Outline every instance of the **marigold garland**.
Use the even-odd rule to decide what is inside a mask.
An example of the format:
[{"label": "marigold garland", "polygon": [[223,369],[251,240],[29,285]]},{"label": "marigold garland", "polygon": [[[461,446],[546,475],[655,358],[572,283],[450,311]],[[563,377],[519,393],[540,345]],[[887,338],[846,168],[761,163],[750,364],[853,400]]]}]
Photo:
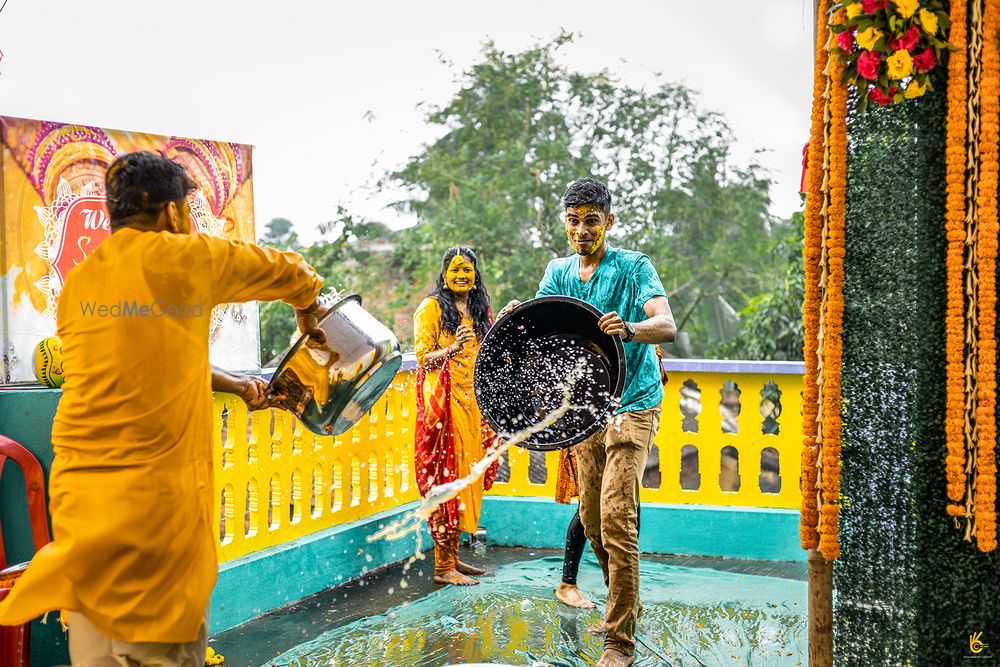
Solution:
[{"label": "marigold garland", "polygon": [[999,226],[997,220],[997,192],[1000,170],[998,148],[1000,141],[1000,47],[997,40],[1000,33],[1000,0],[986,0],[983,16],[983,33],[984,37],[980,93],[980,174],[977,195],[979,233],[977,240],[979,352],[977,375],[977,406],[976,421],[978,431],[975,494],[975,530],[979,549],[987,553],[996,549],[996,470],[995,457],[996,435],[996,266]]},{"label": "marigold garland", "polygon": [[948,114],[946,124],[946,321],[946,392],[945,415],[947,515],[965,522],[965,540],[976,542],[979,549],[985,552],[996,550],[996,291],[996,266],[998,245],[997,196],[1000,154],[1000,0],[952,0],[949,39],[955,49],[948,63]]},{"label": "marigold garland", "polygon": [[[1000,172],[1000,6],[1000,0],[973,0],[974,34],[968,35],[967,0],[953,0],[950,5],[948,42],[955,47],[948,62],[946,173],[946,397],[945,410],[947,514],[968,521],[967,539],[973,536],[983,552],[996,550],[996,306],[996,271],[1000,230],[997,195]],[[828,561],[839,556],[838,526],[840,494],[841,383],[847,130],[844,62],[829,54],[845,47],[834,42],[826,22],[830,0],[824,0],[818,10],[817,43],[809,152],[804,251],[806,285],[803,313],[806,375],[803,398],[802,504],[800,535],[803,548],[818,548]],[[846,26],[842,7],[831,25]],[[902,69],[906,62],[890,64]]]},{"label": "marigold garland", "polygon": [[843,304],[843,290],[845,243],[847,156],[847,87],[842,82],[843,66],[839,59],[832,58],[829,65],[830,93],[829,194],[826,246],[827,264],[827,279],[824,297],[824,324],[823,365],[826,370],[823,393],[822,454],[822,472],[823,504],[821,509],[819,550],[829,562],[839,557],[838,525],[840,492],[841,420],[841,381]]},{"label": "marigold garland", "polygon": [[953,502],[948,505],[948,514],[961,517],[965,512],[964,506],[958,504],[963,498],[966,484],[965,463],[964,309],[963,266],[965,239],[965,152],[964,147],[966,132],[966,0],[952,0],[948,41],[956,47],[948,62],[946,138],[946,236],[947,240],[946,275],[947,308],[946,315],[946,401],[945,412],[947,497]]},{"label": "marigold garland", "polygon": [[824,176],[826,96],[827,78],[825,73],[828,60],[826,45],[828,34],[826,18],[830,0],[822,0],[818,9],[818,20],[815,50],[814,85],[807,167],[808,185],[805,213],[804,248],[804,267],[805,275],[803,315],[805,372],[803,398],[803,446],[801,462],[801,485],[800,540],[804,550],[818,547],[817,469],[818,361],[818,334],[820,299],[821,217],[825,201],[823,189]]},{"label": "marigold garland", "polygon": [[[977,420],[978,394],[976,388],[978,372],[978,235],[978,189],[980,166],[979,142],[983,25],[983,0],[973,0],[968,15],[967,48],[966,152],[965,232],[966,238],[964,251],[965,345],[965,400],[964,413],[965,463],[964,469],[965,481],[964,509],[965,541],[973,541],[975,522],[974,493],[978,442]],[[955,508],[949,514],[959,516]]]}]

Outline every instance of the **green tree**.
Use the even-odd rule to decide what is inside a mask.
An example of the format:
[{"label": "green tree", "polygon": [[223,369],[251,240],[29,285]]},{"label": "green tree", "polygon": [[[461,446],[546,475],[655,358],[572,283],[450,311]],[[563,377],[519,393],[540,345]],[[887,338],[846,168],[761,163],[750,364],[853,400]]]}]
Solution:
[{"label": "green tree", "polygon": [[[573,38],[566,34],[518,53],[508,53],[487,42],[479,62],[461,74],[459,89],[445,105],[427,111],[426,122],[442,129],[440,138],[425,146],[401,168],[385,175],[377,184],[385,192],[403,192],[395,207],[416,217],[416,225],[396,233],[374,222],[355,219],[343,210],[324,229],[321,241],[300,250],[337,288],[364,294],[366,308],[393,328],[405,345],[411,337],[413,309],[432,287],[443,251],[458,243],[476,248],[496,310],[511,298],[531,298],[548,260],[569,253],[559,200],[568,182],[587,174],[606,181],[612,190],[617,223],[609,239],[615,244],[647,253],[660,273],[681,330],[678,343],[667,349],[678,356],[707,356],[738,332],[741,310],[751,317],[760,306],[757,296],[770,292],[785,277],[787,258],[774,250],[784,228],[768,215],[770,179],[757,164],[735,165],[730,154],[734,136],[720,115],[700,109],[696,94],[683,86],[661,82],[650,88],[629,87],[608,71],[591,74],[574,73],[558,63],[558,50]],[[283,347],[292,328],[289,312],[278,318],[268,311],[262,343],[265,352]],[[278,219],[269,224],[266,239],[295,246],[294,233]]]},{"label": "green tree", "polygon": [[[384,286],[393,284],[391,277],[381,270],[373,271],[380,255],[385,255],[396,233],[382,224],[358,218],[339,206],[335,218],[319,226],[320,238],[313,244],[300,244],[291,222],[284,218],[276,218],[269,223],[260,244],[296,251],[324,277],[326,290],[346,294],[356,291],[364,296],[364,306],[375,316],[384,322],[392,322],[391,300],[384,293]],[[266,365],[276,362],[297,334],[293,310],[282,302],[259,302],[262,362]]]},{"label": "green tree", "polygon": [[802,305],[804,295],[804,273],[802,261],[803,225],[804,221],[802,212],[797,212],[782,229],[783,235],[775,241],[773,253],[784,261],[784,273],[772,288],[752,298],[740,314],[739,328],[736,335],[717,346],[715,352],[719,357],[758,360],[803,360],[803,338]]},{"label": "green tree", "polygon": [[427,122],[444,127],[444,135],[382,181],[382,187],[402,189],[409,194],[396,206],[417,216],[417,226],[404,231],[394,261],[407,279],[400,284],[401,292],[412,294],[436,272],[440,255],[450,244],[474,245],[482,260],[485,277],[497,304],[532,296],[547,260],[569,253],[561,218],[560,197],[568,181],[588,174],[610,183],[618,221],[611,242],[648,253],[659,270],[688,344],[680,354],[706,354],[718,340],[734,333],[738,310],[771,284],[780,268],[768,251],[773,241],[773,221],[767,213],[769,180],[757,165],[731,166],[732,133],[719,115],[699,109],[695,94],[684,86],[663,83],[650,90],[624,85],[608,72],[587,75],[571,72],[557,63],[557,51],[573,37],[567,34],[520,53],[506,53],[491,43],[485,45],[481,61],[463,75],[461,88],[447,104],[428,113]]},{"label": "green tree", "polygon": [[282,249],[289,249],[297,246],[298,240],[297,234],[294,231],[294,226],[292,222],[285,218],[273,218],[266,226],[266,230],[264,236],[259,239],[259,244]]}]

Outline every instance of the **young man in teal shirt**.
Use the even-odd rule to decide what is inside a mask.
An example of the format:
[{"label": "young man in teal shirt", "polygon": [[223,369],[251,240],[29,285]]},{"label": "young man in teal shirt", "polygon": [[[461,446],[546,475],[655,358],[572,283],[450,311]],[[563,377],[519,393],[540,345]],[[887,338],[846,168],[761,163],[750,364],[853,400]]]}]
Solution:
[{"label": "young man in teal shirt", "polygon": [[[636,523],[639,491],[647,457],[659,424],[660,406],[663,394],[655,344],[673,341],[677,331],[661,281],[646,254],[610,247],[605,237],[616,221],[611,209],[611,195],[605,185],[589,177],[571,182],[562,198],[567,239],[576,254],[549,262],[535,296],[564,295],[584,300],[606,314],[598,321],[602,332],[622,337],[626,356],[626,377],[620,408],[602,430],[575,446],[578,465],[581,523],[603,570],[608,589],[606,621],[590,629],[595,633],[606,632],[605,650],[596,667],[626,667],[633,664],[636,620],[639,608],[639,555]],[[508,313],[518,302],[510,302],[499,315]]]}]

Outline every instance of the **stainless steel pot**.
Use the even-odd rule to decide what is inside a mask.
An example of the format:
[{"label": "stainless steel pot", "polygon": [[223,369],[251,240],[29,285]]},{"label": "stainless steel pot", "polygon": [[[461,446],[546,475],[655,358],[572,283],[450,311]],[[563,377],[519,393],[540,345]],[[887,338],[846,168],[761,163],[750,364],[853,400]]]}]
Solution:
[{"label": "stainless steel pot", "polygon": [[317,325],[326,333],[327,341],[322,344],[304,334],[284,355],[269,384],[269,397],[273,405],[284,408],[296,415],[309,430],[320,435],[338,435],[348,430],[368,412],[391,384],[402,362],[398,341],[392,331],[363,309],[359,295],[349,295],[334,304]]}]

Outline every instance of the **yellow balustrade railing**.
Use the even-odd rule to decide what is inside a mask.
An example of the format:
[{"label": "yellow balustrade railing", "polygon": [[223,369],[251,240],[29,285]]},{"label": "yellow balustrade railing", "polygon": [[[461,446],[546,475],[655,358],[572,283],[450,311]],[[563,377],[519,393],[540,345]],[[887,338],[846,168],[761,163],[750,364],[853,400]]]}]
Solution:
[{"label": "yellow balustrade railing", "polygon": [[[668,362],[669,379],[661,409],[660,423],[640,497],[643,502],[786,508],[799,508],[799,481],[801,441],[801,404],[802,376],[797,364],[755,364],[747,362]],[[509,452],[509,481],[496,483],[491,492],[500,495],[554,497],[558,462],[558,452],[539,453],[513,447]],[[745,372],[765,367],[779,372]],[[718,368],[718,370],[685,370],[685,368]],[[741,371],[727,371],[727,366]]]},{"label": "yellow balustrade railing", "polygon": [[[414,371],[401,371],[390,389],[363,420],[342,436],[315,436],[290,414],[279,409],[249,413],[241,400],[229,394],[215,394],[216,514],[220,519],[220,558],[223,562],[418,499],[413,470]],[[670,363],[660,423],[641,499],[646,502],[785,508],[798,508],[802,375],[795,364],[753,364],[745,362]],[[558,453],[537,454],[515,447],[509,451],[508,465],[491,492],[498,495],[554,497]]]},{"label": "yellow balustrade railing", "polygon": [[221,563],[328,528],[402,505],[418,498],[413,472],[414,372],[401,372],[387,392],[357,425],[340,436],[318,436],[304,428],[293,415],[280,409],[249,412],[241,399],[229,394],[216,393],[214,398],[215,506],[219,522]]}]

